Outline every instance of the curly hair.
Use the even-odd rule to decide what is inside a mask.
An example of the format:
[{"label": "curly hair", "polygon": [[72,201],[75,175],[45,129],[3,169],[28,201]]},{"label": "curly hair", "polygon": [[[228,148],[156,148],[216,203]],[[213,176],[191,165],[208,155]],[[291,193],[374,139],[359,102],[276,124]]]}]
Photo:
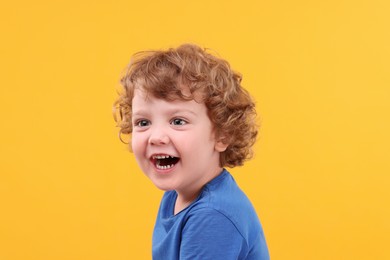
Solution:
[{"label": "curly hair", "polygon": [[[135,87],[140,87],[152,96],[169,101],[177,99],[188,100],[193,100],[204,103],[207,107],[208,115],[214,127],[217,139],[228,145],[226,150],[220,154],[220,167],[231,167],[240,166],[253,155],[252,148],[257,136],[256,114],[254,102],[249,94],[241,85],[242,76],[231,69],[228,62],[209,53],[207,49],[203,49],[194,44],[184,44],[176,48],[172,48],[165,51],[148,51],[136,53],[133,57],[121,80],[124,91],[120,93],[118,98],[114,105],[114,112],[120,116],[115,118],[120,128],[119,134],[132,134],[132,102]],[[183,92],[183,86],[190,91],[189,95]],[[201,100],[197,99],[200,93]]]}]

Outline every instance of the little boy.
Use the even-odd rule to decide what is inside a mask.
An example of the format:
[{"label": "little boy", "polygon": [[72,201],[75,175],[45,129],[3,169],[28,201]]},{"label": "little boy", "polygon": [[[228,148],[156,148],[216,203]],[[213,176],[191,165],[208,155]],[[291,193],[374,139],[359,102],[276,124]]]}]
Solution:
[{"label": "little boy", "polygon": [[257,133],[254,104],[249,94],[241,87],[241,76],[232,70],[227,62],[210,54],[195,45],[185,44],[177,48],[164,51],[141,52],[135,55],[121,81],[124,91],[116,102],[120,117],[119,123],[120,133],[131,134],[131,148],[141,169],[159,189],[166,191],[161,202],[153,234],[152,254],[154,260],[195,259],[229,260],[234,259],[270,259],[262,228],[255,211],[249,200],[239,188],[230,174],[224,167],[233,167],[242,165],[245,160],[251,157],[251,148],[255,141]]}]

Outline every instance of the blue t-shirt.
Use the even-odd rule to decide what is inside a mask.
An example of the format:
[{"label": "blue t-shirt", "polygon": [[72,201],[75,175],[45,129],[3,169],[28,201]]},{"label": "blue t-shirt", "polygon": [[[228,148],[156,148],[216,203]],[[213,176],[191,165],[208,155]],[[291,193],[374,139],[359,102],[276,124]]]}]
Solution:
[{"label": "blue t-shirt", "polygon": [[269,260],[269,255],[263,231],[255,211],[250,201],[237,185],[230,173],[224,169],[221,174],[205,185],[197,199],[178,214],[174,215],[174,208],[177,195],[176,191],[166,191],[162,199],[153,234],[153,260],[198,259],[205,260],[209,259],[218,260],[244,259],[249,260]]}]

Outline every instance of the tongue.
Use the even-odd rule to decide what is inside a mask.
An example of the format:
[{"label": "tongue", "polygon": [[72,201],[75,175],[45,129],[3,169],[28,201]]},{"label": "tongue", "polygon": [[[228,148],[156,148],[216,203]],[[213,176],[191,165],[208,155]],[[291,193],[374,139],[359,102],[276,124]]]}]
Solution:
[{"label": "tongue", "polygon": [[175,157],[172,158],[160,159],[157,160],[157,164],[161,166],[166,166],[170,165],[175,164],[179,161],[179,158]]}]

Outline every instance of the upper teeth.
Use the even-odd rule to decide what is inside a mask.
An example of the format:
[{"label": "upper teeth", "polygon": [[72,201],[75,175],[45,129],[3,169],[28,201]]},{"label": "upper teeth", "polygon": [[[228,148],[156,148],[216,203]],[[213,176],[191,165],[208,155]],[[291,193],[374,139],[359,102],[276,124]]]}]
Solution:
[{"label": "upper teeth", "polygon": [[156,155],[152,157],[154,158],[152,159],[160,159],[173,158],[172,156],[166,155]]}]

